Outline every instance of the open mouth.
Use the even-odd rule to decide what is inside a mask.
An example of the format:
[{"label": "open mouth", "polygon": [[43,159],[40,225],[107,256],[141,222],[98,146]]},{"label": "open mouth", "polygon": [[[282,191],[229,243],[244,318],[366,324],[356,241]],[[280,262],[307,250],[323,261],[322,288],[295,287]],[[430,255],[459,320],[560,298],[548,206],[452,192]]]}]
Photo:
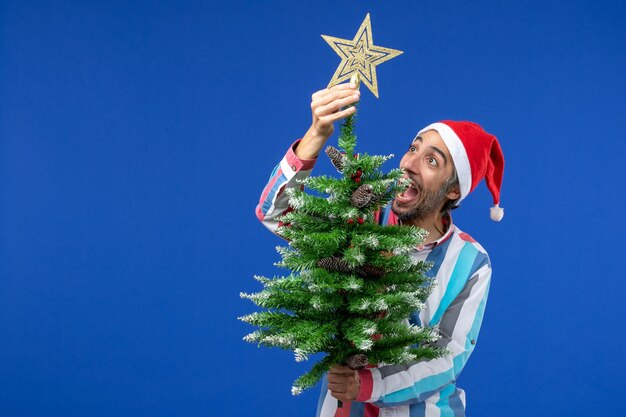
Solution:
[{"label": "open mouth", "polygon": [[419,194],[419,190],[412,181],[408,188],[401,193],[397,194],[395,199],[398,203],[403,204],[407,204],[412,202],[418,198]]}]

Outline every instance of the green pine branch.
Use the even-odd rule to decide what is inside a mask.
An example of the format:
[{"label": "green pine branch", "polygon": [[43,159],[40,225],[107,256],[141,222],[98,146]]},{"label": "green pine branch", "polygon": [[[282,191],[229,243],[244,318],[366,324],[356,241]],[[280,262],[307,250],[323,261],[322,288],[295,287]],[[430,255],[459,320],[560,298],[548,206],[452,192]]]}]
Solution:
[{"label": "green pine branch", "polygon": [[414,260],[411,254],[425,238],[425,232],[414,227],[377,225],[375,215],[408,185],[398,168],[384,174],[379,168],[391,157],[356,153],[355,115],[346,118],[341,125],[338,145],[344,156],[331,149],[333,160],[340,172],[340,177],[314,176],[300,182],[306,189],[315,191],[319,195],[313,195],[297,187],[286,189],[291,210],[280,218],[282,225],[277,232],[290,243],[277,249],[281,259],[276,265],[290,270],[287,276],[255,277],[264,289],[255,293],[242,293],[241,297],[252,301],[263,310],[239,318],[258,328],[244,339],[265,346],[293,350],[297,362],[316,354],[324,355],[311,369],[295,381],[292,391],[294,395],[316,384],[333,363],[345,363],[349,356],[358,353],[367,354],[370,363],[407,364],[418,360],[435,358],[447,353],[433,343],[439,338],[435,329],[406,325],[409,318],[422,308],[434,282],[426,274],[431,264]]}]

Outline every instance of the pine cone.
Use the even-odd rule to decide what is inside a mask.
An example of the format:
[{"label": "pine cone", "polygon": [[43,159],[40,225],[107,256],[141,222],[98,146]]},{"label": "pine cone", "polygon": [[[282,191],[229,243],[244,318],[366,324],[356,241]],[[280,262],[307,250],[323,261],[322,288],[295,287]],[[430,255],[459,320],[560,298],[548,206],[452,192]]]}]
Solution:
[{"label": "pine cone", "polygon": [[364,277],[376,278],[381,277],[385,274],[385,269],[368,264],[352,268],[347,261],[340,257],[328,257],[318,260],[317,265],[319,267],[333,272],[356,273]]},{"label": "pine cone", "polygon": [[371,205],[375,204],[381,201],[385,196],[384,192],[383,194],[373,194],[371,199],[370,204]]},{"label": "pine cone", "polygon": [[330,145],[326,147],[325,152],[330,159],[334,167],[340,172],[341,172],[344,166],[344,157],[342,153],[337,149]]},{"label": "pine cone", "polygon": [[366,264],[358,267],[354,270],[360,275],[366,277],[370,277],[377,278],[381,277],[385,274],[385,270],[382,268],[371,265]]},{"label": "pine cone", "polygon": [[368,359],[366,355],[364,354],[358,353],[360,354],[354,354],[347,357],[346,361],[346,365],[350,368],[354,370],[358,370],[363,368],[364,367],[368,364]]},{"label": "pine cone", "polygon": [[373,200],[374,196],[373,191],[373,187],[369,184],[364,184],[360,186],[353,192],[350,200],[352,205],[358,208],[362,208],[368,205]]},{"label": "pine cone", "polygon": [[339,257],[328,257],[320,259],[317,263],[317,266],[324,269],[334,272],[340,272],[351,273],[353,269],[351,267],[343,258]]}]

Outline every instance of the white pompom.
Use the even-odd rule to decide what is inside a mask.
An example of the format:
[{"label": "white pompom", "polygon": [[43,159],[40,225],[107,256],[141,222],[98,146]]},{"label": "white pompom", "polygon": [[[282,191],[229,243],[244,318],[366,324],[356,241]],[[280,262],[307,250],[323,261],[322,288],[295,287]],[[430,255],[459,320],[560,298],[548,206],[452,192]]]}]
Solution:
[{"label": "white pompom", "polygon": [[504,209],[499,207],[500,206],[496,205],[490,208],[490,216],[491,220],[499,222],[503,218],[504,214]]}]

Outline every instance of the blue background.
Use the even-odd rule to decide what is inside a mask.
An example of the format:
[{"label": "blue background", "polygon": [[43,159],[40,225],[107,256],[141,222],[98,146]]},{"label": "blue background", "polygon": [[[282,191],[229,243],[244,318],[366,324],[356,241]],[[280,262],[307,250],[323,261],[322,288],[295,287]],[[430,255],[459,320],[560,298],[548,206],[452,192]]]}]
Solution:
[{"label": "blue background", "polygon": [[[281,242],[258,223],[253,211],[270,172],[292,141],[304,133],[310,122],[309,95],[327,84],[340,60],[319,34],[350,38],[370,11],[375,44],[406,51],[378,68],[380,100],[364,90],[358,121],[359,149],[372,153],[403,153],[416,131],[430,122],[446,118],[475,120],[500,138],[507,162],[501,199],[507,215],[500,224],[489,221],[490,196],[482,184],[454,214],[455,222],[481,242],[491,255],[494,271],[490,299],[477,349],[458,382],[468,393],[468,414],[475,416],[623,416],[625,275],[622,249],[626,99],[626,5],[617,1],[386,1],[173,1],[169,2],[73,1],[0,1],[0,416],[313,416],[317,401],[317,388],[292,398],[291,382],[311,365],[294,363],[291,352],[258,348],[241,340],[253,328],[235,319],[257,308],[237,294],[260,289],[252,275],[277,273],[275,246]],[[320,160],[317,173],[332,173],[329,162]],[[398,157],[387,164],[387,169],[398,165]]]}]

